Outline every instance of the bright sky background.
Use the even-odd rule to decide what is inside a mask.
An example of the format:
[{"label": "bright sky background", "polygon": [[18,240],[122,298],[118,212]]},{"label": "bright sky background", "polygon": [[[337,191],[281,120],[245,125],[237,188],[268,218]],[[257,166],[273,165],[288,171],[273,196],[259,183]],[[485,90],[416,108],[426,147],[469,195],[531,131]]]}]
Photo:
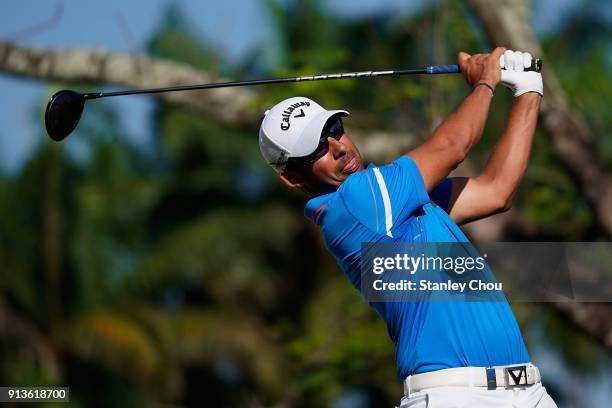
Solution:
[{"label": "bright sky background", "polygon": [[[17,38],[18,43],[41,47],[98,47],[117,52],[143,52],[145,42],[159,22],[166,5],[177,2],[185,12],[192,27],[211,43],[225,52],[229,59],[238,60],[259,44],[274,47],[273,35],[270,31],[265,10],[258,0],[226,0],[214,3],[210,2],[179,0],[156,0],[136,1],[114,0],[97,1],[89,0],[2,0],[2,11],[0,15],[0,39],[4,40]],[[49,91],[46,83],[20,78],[10,77],[0,73],[0,124],[0,172],[15,172],[45,136],[41,109]],[[330,0],[325,3],[326,7],[340,18],[358,17],[389,10],[402,13],[409,13],[421,8],[425,1],[389,0]],[[111,101],[121,106],[121,118],[131,140],[145,145],[151,131],[148,127],[147,115],[152,104],[150,98],[142,96],[124,98],[115,98]],[[564,14],[573,8],[578,0],[541,0],[535,2],[534,20],[538,21],[537,27],[541,32],[553,28]],[[52,18],[60,5],[64,8],[60,18],[51,28],[38,33],[24,33],[24,31]]]}]

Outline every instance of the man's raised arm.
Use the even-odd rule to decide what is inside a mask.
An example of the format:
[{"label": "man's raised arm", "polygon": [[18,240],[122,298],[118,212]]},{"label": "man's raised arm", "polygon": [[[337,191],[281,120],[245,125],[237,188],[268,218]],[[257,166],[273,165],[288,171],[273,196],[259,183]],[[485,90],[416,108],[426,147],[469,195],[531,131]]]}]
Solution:
[{"label": "man's raised arm", "polygon": [[531,56],[518,52],[507,52],[503,59],[511,63],[502,76],[502,84],[512,90],[515,96],[505,129],[482,172],[475,178],[451,178],[451,192],[447,210],[452,219],[459,225],[495,214],[509,209],[513,198],[525,173],[535,132],[543,87],[541,74],[536,72],[522,72],[523,58],[530,60]]},{"label": "man's raised arm", "polygon": [[493,92],[501,78],[500,56],[506,51],[503,47],[498,47],[489,54],[478,54],[471,56],[463,52],[459,52],[458,59],[459,66],[469,85],[473,87],[473,91],[465,99],[456,111],[452,114],[438,127],[427,141],[406,154],[415,161],[421,173],[427,191],[429,191],[448,175],[458,164],[462,162],[481,137],[488,114]]}]

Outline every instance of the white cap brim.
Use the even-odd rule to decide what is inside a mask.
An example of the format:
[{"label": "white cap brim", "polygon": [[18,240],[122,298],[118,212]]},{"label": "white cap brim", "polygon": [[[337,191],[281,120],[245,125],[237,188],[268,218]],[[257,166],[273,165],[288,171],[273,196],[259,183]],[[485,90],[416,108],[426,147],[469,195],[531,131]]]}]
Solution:
[{"label": "white cap brim", "polygon": [[351,114],[345,110],[330,110],[322,112],[310,121],[303,131],[292,150],[290,157],[301,157],[306,156],[314,152],[318,146],[323,128],[328,120],[332,117],[337,115],[345,117]]}]

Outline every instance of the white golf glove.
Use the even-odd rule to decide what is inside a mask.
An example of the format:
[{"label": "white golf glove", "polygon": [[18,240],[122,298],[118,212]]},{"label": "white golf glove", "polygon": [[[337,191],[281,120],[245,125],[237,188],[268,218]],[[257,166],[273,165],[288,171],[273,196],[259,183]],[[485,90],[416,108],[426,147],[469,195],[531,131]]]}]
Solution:
[{"label": "white golf glove", "polygon": [[528,92],[536,92],[543,96],[543,83],[541,73],[533,71],[524,71],[524,69],[530,67],[532,62],[532,57],[530,53],[517,51],[506,50],[504,54],[500,57],[500,66],[503,68],[501,74],[501,84],[508,88],[514,93],[514,98]]}]

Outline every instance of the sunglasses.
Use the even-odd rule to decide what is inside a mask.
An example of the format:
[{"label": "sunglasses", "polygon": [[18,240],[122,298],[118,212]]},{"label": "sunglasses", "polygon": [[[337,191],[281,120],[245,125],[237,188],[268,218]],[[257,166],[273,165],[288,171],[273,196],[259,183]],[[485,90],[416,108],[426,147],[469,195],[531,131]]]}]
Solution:
[{"label": "sunglasses", "polygon": [[328,150],[328,138],[331,137],[337,140],[344,134],[343,124],[341,118],[337,117],[332,120],[327,122],[323,129],[319,140],[319,144],[316,150],[308,156],[288,159],[288,162],[304,163],[311,165],[324,156]]}]

